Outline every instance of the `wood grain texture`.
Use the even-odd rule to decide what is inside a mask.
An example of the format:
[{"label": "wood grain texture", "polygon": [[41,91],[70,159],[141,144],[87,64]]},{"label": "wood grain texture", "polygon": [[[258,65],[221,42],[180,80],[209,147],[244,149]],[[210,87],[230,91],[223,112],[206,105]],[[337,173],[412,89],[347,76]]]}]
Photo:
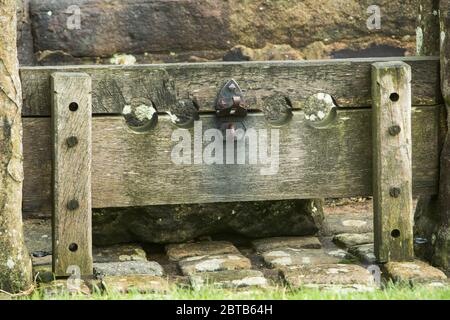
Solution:
[{"label": "wood grain texture", "polygon": [[[166,64],[162,65],[45,67],[26,67],[21,69],[24,101],[23,116],[50,116],[49,76],[54,72],[82,72],[91,75],[93,88],[93,114],[121,114],[125,105],[130,104],[137,99],[148,99],[152,101],[158,112],[174,111],[176,101],[182,99],[190,99],[196,102],[200,112],[209,112],[214,111],[215,102],[219,91],[226,82],[234,77],[245,92],[248,108],[269,113],[263,100],[273,96],[284,96],[290,99],[293,109],[301,109],[308,96],[321,92],[330,94],[340,107],[371,107],[371,64],[378,61],[389,61],[380,57],[379,59],[357,59],[322,61],[249,62],[223,63]],[[413,80],[412,85],[414,105],[435,105],[441,103],[441,97],[439,85],[439,58],[421,57],[407,57],[401,59],[411,65]]]},{"label": "wood grain texture", "polygon": [[412,183],[412,146],[411,123],[411,68],[403,62],[389,62],[387,63],[375,63],[372,68],[373,86],[372,92],[373,98],[373,157],[373,186],[375,252],[378,262],[383,263],[391,261],[399,261],[410,260],[414,259],[413,238]]},{"label": "wood grain texture", "polygon": [[54,147],[53,160],[53,195],[54,199],[53,210],[53,271],[58,277],[67,275],[69,267],[78,266],[82,275],[92,275],[92,234],[91,219],[92,213],[91,184],[91,80],[88,74],[72,73],[54,73],[51,79],[53,98],[53,143]]},{"label": "wood grain texture", "polygon": [[[174,165],[171,160],[172,147],[176,144],[170,140],[175,127],[168,116],[161,116],[155,129],[145,134],[137,134],[129,129],[122,117],[93,117],[93,163],[92,178],[93,206],[97,208],[167,204],[288,199],[302,198],[364,196],[372,194],[372,154],[371,109],[358,109],[354,110],[338,110],[336,121],[325,129],[315,129],[306,122],[303,112],[295,111],[291,121],[280,129],[280,164],[278,174],[271,176],[260,176],[260,166],[238,165],[215,165],[211,166],[191,165]],[[24,186],[24,206],[26,215],[46,214],[50,197],[50,180],[51,166],[49,152],[51,145],[49,118],[24,118],[25,181]],[[437,194],[440,115],[441,107],[415,107],[412,112],[413,132],[413,166],[415,194]],[[269,128],[263,114],[258,113],[247,116],[246,126],[258,129]],[[202,114],[203,130],[215,127],[215,116]]]},{"label": "wood grain texture", "polygon": [[0,24],[1,28],[0,37],[0,295],[7,293],[16,293],[26,291],[33,288],[32,273],[32,264],[24,240],[22,217],[22,189],[24,176],[23,165],[22,130],[21,114],[22,102],[16,44],[17,40],[16,28],[17,24],[17,9],[15,0],[0,0]]}]

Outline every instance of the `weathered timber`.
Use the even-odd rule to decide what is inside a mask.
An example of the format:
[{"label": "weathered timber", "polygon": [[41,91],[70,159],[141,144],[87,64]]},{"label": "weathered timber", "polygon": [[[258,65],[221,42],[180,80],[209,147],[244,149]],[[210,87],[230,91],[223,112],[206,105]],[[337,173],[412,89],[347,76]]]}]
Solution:
[{"label": "weathered timber", "polygon": [[[280,129],[279,173],[271,176],[260,176],[261,165],[174,165],[171,160],[171,152],[176,143],[170,140],[175,127],[168,116],[160,116],[158,124],[153,130],[145,134],[137,134],[127,127],[123,117],[93,117],[93,155],[92,186],[93,206],[97,208],[165,204],[265,200],[372,195],[371,109],[354,110],[339,110],[335,120],[325,129],[316,129],[310,126],[304,118],[303,112],[295,111],[291,121]],[[51,166],[50,157],[51,139],[48,118],[24,118],[25,181],[24,200],[25,213],[47,213],[51,187]],[[438,139],[441,107],[430,107],[414,107],[412,111],[413,135],[413,166],[415,194],[437,194],[439,140]],[[264,114],[257,113],[247,115],[246,128],[268,129]],[[202,114],[203,130],[215,127],[215,116]]]},{"label": "weathered timber", "polygon": [[73,73],[54,73],[52,77],[53,109],[52,119],[53,123],[52,133],[54,149],[53,162],[53,272],[58,276],[64,276],[73,272],[78,272],[75,268],[79,269],[79,274],[88,275],[93,273],[92,258],[92,235],[91,168],[91,79],[87,74]]},{"label": "weathered timber", "polygon": [[32,282],[31,260],[24,242],[22,218],[22,190],[24,174],[23,167],[22,133],[21,110],[22,106],[21,85],[19,75],[16,44],[17,40],[16,28],[17,24],[16,11],[16,0],[0,0],[0,134],[0,289],[2,294],[5,292],[14,293],[30,289]]},{"label": "weathered timber", "polygon": [[[120,66],[27,67],[21,69],[24,97],[23,116],[50,116],[49,78],[53,72],[82,72],[91,75],[93,88],[93,114],[121,114],[126,105],[132,105],[136,99],[144,99],[151,100],[158,112],[169,112],[176,113],[176,101],[182,99],[190,99],[196,102],[200,112],[213,112],[218,92],[228,80],[235,79],[245,91],[246,102],[250,110],[262,110],[269,114],[264,99],[274,96],[283,96],[289,99],[294,110],[302,108],[307,98],[319,92],[327,93],[333,97],[339,107],[371,107],[371,81],[370,70],[372,62],[389,61],[389,59],[357,59],[322,61],[258,62],[230,63],[208,63]],[[435,105],[442,102],[439,84],[439,59],[431,57],[409,57],[400,59],[411,65],[413,80],[412,85],[414,105]]]},{"label": "weathered timber", "polygon": [[385,63],[375,63],[372,68],[373,86],[372,92],[373,98],[373,140],[374,156],[373,163],[374,167],[373,176],[374,227],[375,245],[375,252],[378,262],[399,261],[410,260],[414,258],[413,244],[412,178],[411,103],[411,71],[409,66],[402,62],[389,62]]}]

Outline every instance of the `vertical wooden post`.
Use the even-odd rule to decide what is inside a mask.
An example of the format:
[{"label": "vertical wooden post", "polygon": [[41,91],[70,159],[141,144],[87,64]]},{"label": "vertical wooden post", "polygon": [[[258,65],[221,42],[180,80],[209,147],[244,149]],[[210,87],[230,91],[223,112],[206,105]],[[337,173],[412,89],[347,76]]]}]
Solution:
[{"label": "vertical wooden post", "polygon": [[411,100],[411,71],[410,66],[402,62],[373,63],[372,70],[373,127],[374,181],[373,191],[374,195],[374,218],[375,252],[378,262],[413,260],[413,224],[412,195]]},{"label": "vertical wooden post", "polygon": [[92,114],[91,91],[91,80],[89,75],[80,73],[56,73],[51,76],[52,86],[53,104],[52,108],[54,145],[53,184],[54,207],[53,224],[53,271],[58,276],[64,276],[78,269],[81,275],[91,275],[93,270],[92,264],[91,195],[91,120]]}]

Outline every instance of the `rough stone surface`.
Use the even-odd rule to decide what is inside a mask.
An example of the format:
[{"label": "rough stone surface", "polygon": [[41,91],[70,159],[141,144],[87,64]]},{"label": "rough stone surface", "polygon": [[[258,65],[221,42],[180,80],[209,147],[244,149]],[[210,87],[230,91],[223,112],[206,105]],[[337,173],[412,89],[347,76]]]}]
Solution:
[{"label": "rough stone surface", "polygon": [[351,247],[348,251],[362,261],[361,262],[368,264],[373,264],[376,262],[376,258],[374,252],[374,245],[372,244],[364,244],[366,245],[362,245]]},{"label": "rough stone surface", "polygon": [[362,202],[351,202],[344,206],[339,205],[335,206],[326,206],[324,209],[324,219],[321,231],[322,235],[327,236],[331,236],[344,233],[366,233],[373,232],[373,210],[372,201],[364,201]]},{"label": "rough stone surface", "polygon": [[204,272],[224,271],[229,270],[234,270],[251,269],[251,263],[249,259],[240,254],[226,254],[224,255],[220,255],[202,256],[185,258],[179,261],[179,266],[181,270],[184,275],[189,275],[193,273]]},{"label": "rough stone surface", "polygon": [[165,292],[169,291],[169,284],[167,279],[160,277],[148,275],[131,275],[129,276],[107,276],[103,278],[101,283],[104,290],[105,290],[109,293],[119,293],[123,294],[131,292],[146,293]]},{"label": "rough stone surface", "polygon": [[310,201],[298,200],[291,200],[287,201],[273,201],[205,204],[166,206],[155,206],[136,208],[122,208],[96,209],[93,213],[93,240],[95,245],[106,245],[131,242],[168,244],[186,242],[202,236],[221,233],[235,233],[252,238],[258,238],[280,236],[304,236],[313,235],[318,232],[323,216],[321,201],[315,199],[313,207]]},{"label": "rough stone surface", "polygon": [[33,266],[33,278],[39,283],[48,283],[52,281],[56,280],[56,276],[53,273],[51,264],[46,264],[48,265]]},{"label": "rough stone surface", "polygon": [[257,252],[263,252],[270,251],[282,248],[303,249],[320,249],[322,246],[318,238],[316,237],[276,237],[272,238],[259,239],[252,241],[252,245]]},{"label": "rough stone surface", "polygon": [[332,256],[321,249],[293,249],[285,248],[266,252],[262,254],[263,258],[265,262],[268,266],[273,268],[286,267],[291,267],[310,264],[314,265],[319,264],[329,264],[338,263],[341,259]]},{"label": "rough stone surface", "polygon": [[140,245],[136,244],[128,244],[124,245],[117,245],[105,247],[93,247],[93,256],[94,262],[102,263],[107,262],[113,262],[136,261],[146,261],[146,253]]},{"label": "rough stone surface", "polygon": [[32,256],[32,259],[33,267],[42,266],[51,266],[52,264],[52,255],[47,255],[43,257],[36,257]]},{"label": "rough stone surface", "polygon": [[87,284],[82,280],[80,280],[80,286],[78,287],[74,285],[70,285],[67,280],[58,280],[48,283],[44,283],[40,285],[40,293],[43,295],[44,299],[50,299],[53,297],[61,299],[61,296],[74,295],[82,294],[89,295],[91,291]]},{"label": "rough stone surface", "polygon": [[239,254],[238,250],[232,243],[225,241],[201,241],[203,242],[187,243],[166,245],[166,251],[168,256],[170,260],[174,261],[178,261],[182,259],[197,256],[215,255],[224,254]]},{"label": "rough stone surface", "polygon": [[30,254],[39,251],[48,253],[52,253],[52,240],[51,219],[24,219],[24,228],[25,242]]},{"label": "rough stone surface", "polygon": [[447,280],[447,276],[440,270],[431,266],[428,264],[419,260],[416,260],[412,262],[389,262],[384,265],[384,269],[386,273],[393,281],[398,282],[427,283],[445,283]]},{"label": "rough stone surface", "polygon": [[191,284],[194,289],[198,290],[205,286],[212,286],[220,288],[234,288],[257,287],[265,287],[269,284],[262,272],[254,270],[238,270],[234,271],[228,271],[212,272],[198,273],[190,275],[189,279]]},{"label": "rough stone surface", "polygon": [[[263,2],[257,0],[205,1],[182,0],[176,1],[129,1],[125,2],[117,0],[110,1],[98,0],[87,1],[61,0],[31,0],[30,12],[32,32],[35,36],[34,40],[35,48],[40,51],[58,52],[69,57],[94,56],[111,56],[118,51],[136,54],[150,52],[174,52],[198,50],[218,50],[229,49],[239,44],[254,48],[261,48],[270,43],[281,43],[297,48],[304,48],[318,42],[323,42],[322,46],[328,49],[324,52],[340,49],[361,49],[372,44],[394,45],[408,48],[413,54],[417,4],[409,1],[398,3],[386,0],[381,0],[377,3],[384,11],[392,14],[383,16],[382,29],[374,31],[367,28],[366,20],[370,17],[366,10],[372,3],[368,1],[347,0],[342,2],[331,0],[305,0],[300,2],[288,0],[267,1]],[[70,30],[67,26],[67,8],[74,4],[78,4],[82,13],[82,28]],[[318,14],[317,7],[320,7],[324,14]],[[315,54],[307,57],[313,59]]]},{"label": "rough stone surface", "polygon": [[285,281],[293,288],[305,287],[322,288],[334,288],[361,291],[368,291],[372,290],[376,287],[374,279],[370,272],[361,266],[345,264],[325,264],[321,265],[308,265],[293,269],[282,269],[280,272]]},{"label": "rough stone surface", "polygon": [[366,233],[373,232],[373,217],[371,212],[365,213],[344,215],[346,214],[326,215],[324,222],[324,230],[326,235],[330,235],[346,233]]},{"label": "rough stone surface", "polygon": [[429,261],[434,265],[440,266],[450,272],[450,227],[443,226],[438,214],[438,203],[436,197],[421,197],[418,202],[415,212],[414,225],[414,236],[416,240],[414,246],[416,256],[425,261]]},{"label": "rough stone surface", "polygon": [[325,250],[327,254],[333,257],[337,258],[341,260],[354,260],[355,258],[353,255],[346,251],[342,249],[334,249],[332,250]]},{"label": "rough stone surface", "polygon": [[364,233],[360,234],[352,233],[343,233],[345,234],[341,234],[334,236],[333,241],[338,245],[345,248],[349,248],[357,245],[370,244],[374,242],[374,237],[373,233]]},{"label": "rough stone surface", "polygon": [[339,259],[341,263],[359,263],[358,259],[351,254],[346,250],[343,249],[339,247],[333,242],[333,238],[331,237],[323,237],[320,239],[322,246],[323,249],[327,254]]},{"label": "rough stone surface", "polygon": [[159,263],[152,261],[128,261],[124,262],[98,263],[94,263],[94,273],[97,277],[112,276],[137,275],[142,275],[163,276],[163,269]]}]

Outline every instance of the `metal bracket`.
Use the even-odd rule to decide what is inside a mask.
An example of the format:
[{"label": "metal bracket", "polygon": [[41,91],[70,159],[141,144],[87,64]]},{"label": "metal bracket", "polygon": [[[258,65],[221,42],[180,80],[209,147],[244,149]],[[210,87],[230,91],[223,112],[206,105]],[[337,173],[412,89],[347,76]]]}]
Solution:
[{"label": "metal bracket", "polygon": [[245,102],[243,93],[237,82],[233,79],[227,82],[222,88],[219,93],[216,104],[216,115],[219,117],[229,117],[227,116],[245,117],[247,114],[247,110],[245,106]]},{"label": "metal bracket", "polygon": [[240,140],[239,132],[245,131],[244,117],[246,117],[248,113],[245,103],[243,92],[237,82],[233,79],[227,82],[222,88],[219,93],[216,104],[217,127],[223,132],[224,140],[228,137],[232,137],[236,140]]}]

